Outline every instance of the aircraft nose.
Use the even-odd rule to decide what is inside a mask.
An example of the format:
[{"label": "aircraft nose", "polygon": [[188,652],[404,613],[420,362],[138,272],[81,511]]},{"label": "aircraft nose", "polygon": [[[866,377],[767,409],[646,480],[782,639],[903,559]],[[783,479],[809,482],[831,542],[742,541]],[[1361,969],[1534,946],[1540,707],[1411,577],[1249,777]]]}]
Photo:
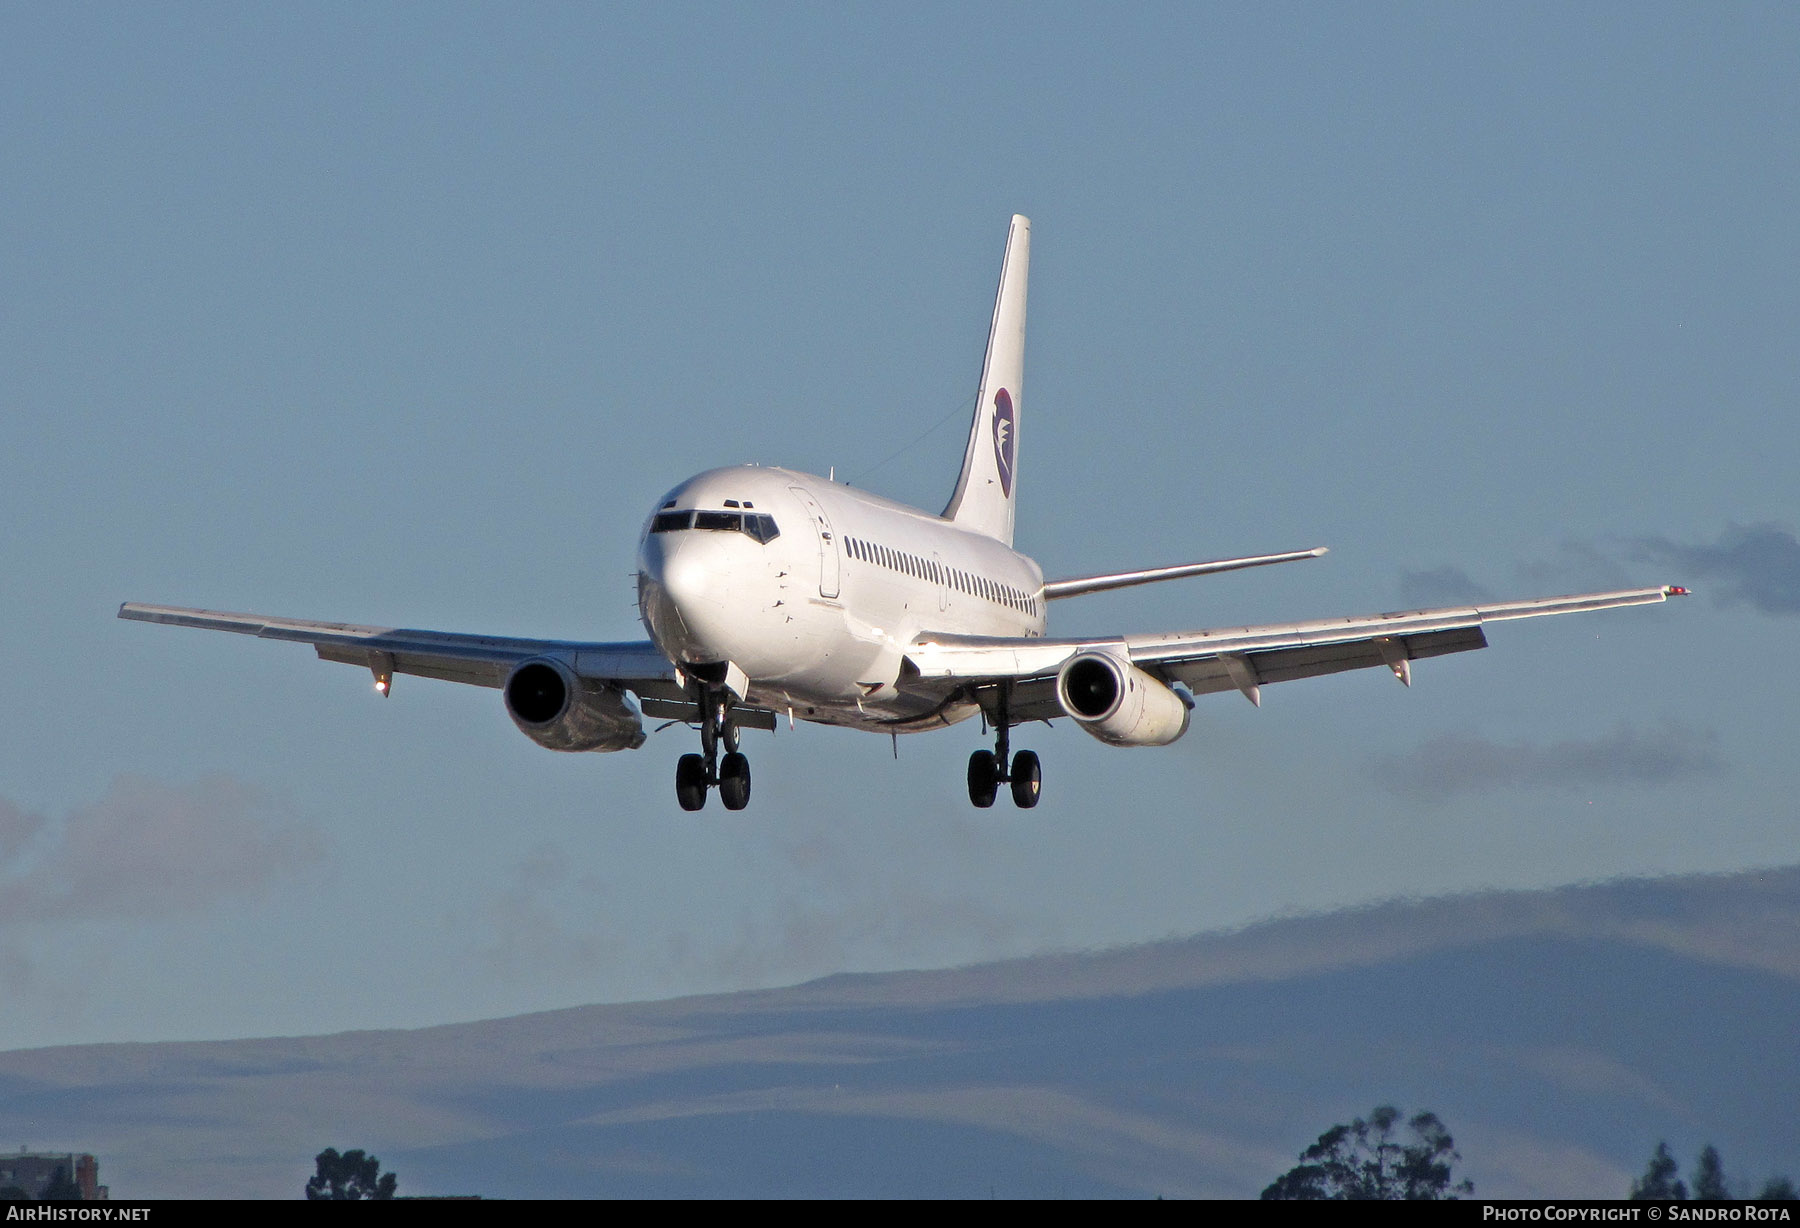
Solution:
[{"label": "aircraft nose", "polygon": [[723,598],[720,563],[714,543],[703,540],[661,541],[645,551],[641,569],[640,605],[654,637],[674,657],[691,661],[725,659],[733,623]]},{"label": "aircraft nose", "polygon": [[685,613],[705,604],[708,597],[710,569],[696,550],[677,549],[665,552],[657,579],[668,598]]}]

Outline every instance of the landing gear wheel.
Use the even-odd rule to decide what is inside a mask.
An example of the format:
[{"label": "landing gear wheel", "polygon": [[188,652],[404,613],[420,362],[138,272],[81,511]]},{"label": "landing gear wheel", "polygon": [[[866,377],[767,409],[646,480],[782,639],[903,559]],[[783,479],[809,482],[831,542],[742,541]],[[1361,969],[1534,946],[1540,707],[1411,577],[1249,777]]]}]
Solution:
[{"label": "landing gear wheel", "polygon": [[987,808],[993,806],[998,790],[998,770],[995,755],[986,749],[973,752],[969,761],[967,777],[970,801],[978,808]]},{"label": "landing gear wheel", "polygon": [[1014,755],[1010,777],[1010,788],[1015,805],[1020,808],[1028,809],[1037,806],[1041,791],[1041,770],[1038,755],[1028,750],[1023,750]]},{"label": "landing gear wheel", "polygon": [[750,770],[747,757],[741,753],[731,752],[722,759],[719,775],[719,789],[722,801],[728,810],[737,811],[745,808],[749,800],[751,788]]},{"label": "landing gear wheel", "polygon": [[[676,790],[678,801],[682,809],[688,811],[699,811],[705,806],[708,789],[706,763],[701,755],[689,754],[679,757],[676,774]],[[748,785],[746,776],[745,792],[747,796]]]}]

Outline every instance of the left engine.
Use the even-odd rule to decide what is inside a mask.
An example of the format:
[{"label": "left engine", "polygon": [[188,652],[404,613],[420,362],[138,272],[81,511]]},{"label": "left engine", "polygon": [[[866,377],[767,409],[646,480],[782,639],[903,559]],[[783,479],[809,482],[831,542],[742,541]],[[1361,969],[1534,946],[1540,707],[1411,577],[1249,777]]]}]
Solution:
[{"label": "left engine", "polygon": [[538,745],[555,751],[614,751],[638,748],[646,739],[640,708],[631,693],[607,684],[591,684],[579,678],[564,662],[543,656],[519,663],[508,677],[502,689],[506,708],[515,725]]}]

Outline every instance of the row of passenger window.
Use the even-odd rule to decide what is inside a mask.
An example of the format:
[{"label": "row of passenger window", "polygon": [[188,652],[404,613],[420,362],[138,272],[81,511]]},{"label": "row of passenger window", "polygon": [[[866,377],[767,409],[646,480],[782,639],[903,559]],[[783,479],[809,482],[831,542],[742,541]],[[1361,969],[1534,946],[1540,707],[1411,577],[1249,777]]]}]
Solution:
[{"label": "row of passenger window", "polygon": [[771,515],[738,511],[683,510],[659,512],[652,520],[650,532],[661,533],[691,529],[709,531],[742,532],[761,543],[773,542],[781,533]]},{"label": "row of passenger window", "polygon": [[1036,615],[1039,606],[1035,598],[1011,586],[975,574],[944,566],[935,561],[857,538],[845,538],[846,547],[853,558],[898,571],[916,578],[947,585],[967,594],[1009,606],[1023,613]]}]

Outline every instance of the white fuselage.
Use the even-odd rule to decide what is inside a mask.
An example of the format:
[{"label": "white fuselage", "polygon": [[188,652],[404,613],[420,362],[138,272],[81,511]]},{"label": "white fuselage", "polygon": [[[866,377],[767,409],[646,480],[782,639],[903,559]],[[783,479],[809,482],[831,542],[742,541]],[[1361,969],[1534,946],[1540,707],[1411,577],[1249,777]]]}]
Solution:
[{"label": "white fuselage", "polygon": [[747,466],[712,470],[689,479],[665,495],[643,529],[639,550],[639,611],[652,640],[677,666],[733,664],[749,679],[745,702],[815,721],[873,729],[921,730],[973,715],[976,705],[949,685],[902,678],[903,656],[922,634],[1041,637],[1045,627],[1042,573],[1036,563],[992,537],[960,529],[938,516],[810,475],[785,469]]}]

